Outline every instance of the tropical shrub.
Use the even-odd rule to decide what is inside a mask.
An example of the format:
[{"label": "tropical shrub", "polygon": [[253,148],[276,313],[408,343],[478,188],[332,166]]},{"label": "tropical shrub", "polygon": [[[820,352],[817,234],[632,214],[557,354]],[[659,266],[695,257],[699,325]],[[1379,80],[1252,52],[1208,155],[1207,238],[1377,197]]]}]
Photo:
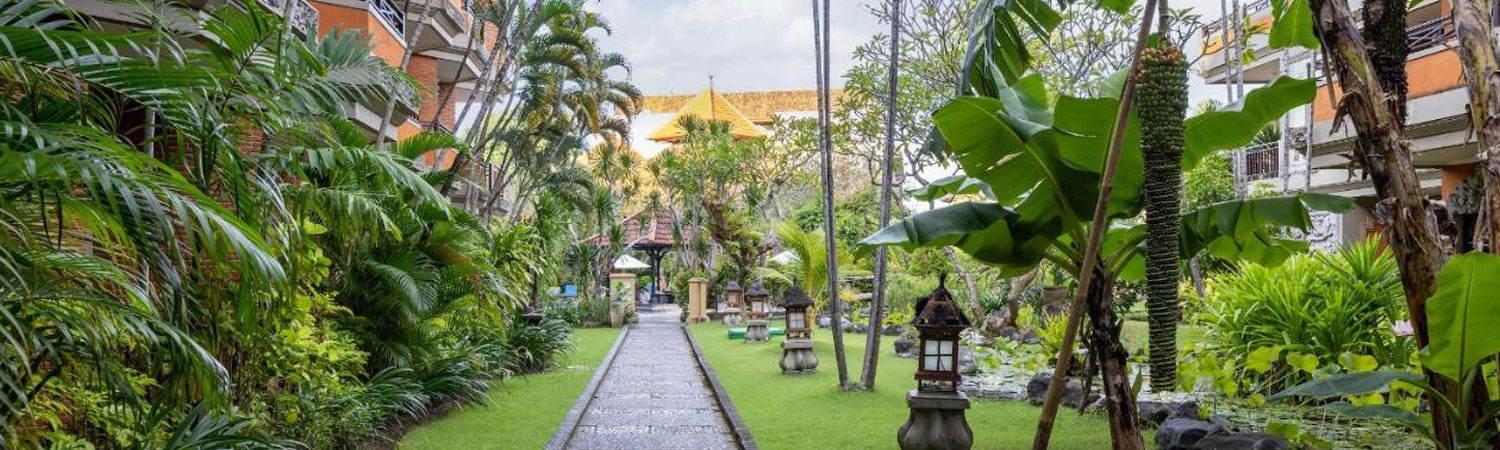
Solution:
[{"label": "tropical shrub", "polygon": [[1404,320],[1404,298],[1394,260],[1375,241],[1348,246],[1338,252],[1297,255],[1278,267],[1243,264],[1238,271],[1218,279],[1213,294],[1204,300],[1197,319],[1213,332],[1213,351],[1226,355],[1246,355],[1259,348],[1281,346],[1292,352],[1312,355],[1324,363],[1332,363],[1345,353],[1377,355],[1380,365],[1404,364],[1409,357],[1407,338],[1394,335],[1391,326]]}]

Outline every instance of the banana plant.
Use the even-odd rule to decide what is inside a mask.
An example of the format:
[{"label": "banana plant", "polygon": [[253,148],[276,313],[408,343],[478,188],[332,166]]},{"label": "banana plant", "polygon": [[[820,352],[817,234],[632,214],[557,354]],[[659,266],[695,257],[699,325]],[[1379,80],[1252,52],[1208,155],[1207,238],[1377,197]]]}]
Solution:
[{"label": "banana plant", "polygon": [[[1500,292],[1500,280],[1492,275],[1500,272],[1500,255],[1473,253],[1457,256],[1448,262],[1438,276],[1437,292],[1429,301],[1427,309],[1432,341],[1420,354],[1424,368],[1461,386],[1454,396],[1432,385],[1423,373],[1391,370],[1349,373],[1315,380],[1288,389],[1269,397],[1273,401],[1300,398],[1319,400],[1364,396],[1389,392],[1392,384],[1398,382],[1421,391],[1431,400],[1433,413],[1445,415],[1455,429],[1451,437],[1436,435],[1431,424],[1413,411],[1388,404],[1353,404],[1340,400],[1325,404],[1319,408],[1357,419],[1379,418],[1395,421],[1434,441],[1452,439],[1447,443],[1435,442],[1439,448],[1470,449],[1488,449],[1497,432],[1494,423],[1500,413],[1500,401],[1472,397],[1474,383],[1486,382],[1482,366],[1500,352],[1500,335],[1487,331],[1500,318],[1500,302],[1495,301],[1496,292]],[[1477,408],[1485,413],[1471,418],[1468,412]]]},{"label": "banana plant", "polygon": [[[1124,74],[1116,75],[1099,99],[1064,96],[1051,97],[1036,73],[1012,79],[997,68],[983,89],[970,90],[981,95],[955,97],[934,113],[934,121],[945,144],[946,156],[963,169],[965,179],[950,178],[919,193],[927,197],[956,193],[983,195],[987,201],[966,202],[916,214],[877,232],[861,242],[863,252],[877,246],[928,247],[955,246],[981,261],[998,267],[1003,275],[1020,275],[1046,259],[1078,277],[1111,136]],[[1107,211],[1108,234],[1104,238],[1097,283],[1086,304],[1093,328],[1087,336],[1103,375],[1111,423],[1117,443],[1140,436],[1133,393],[1127,374],[1127,352],[1119,342],[1120,324],[1114,314],[1109,286],[1119,277],[1136,278],[1143,275],[1140,247],[1147,232],[1135,219],[1141,213],[1144,181],[1138,119],[1130,118]],[[1306,244],[1275,237],[1277,228],[1309,228],[1309,209],[1348,210],[1353,204],[1347,199],[1308,193],[1288,197],[1231,202],[1210,206],[1183,216],[1183,255],[1191,255],[1203,250],[1268,264],[1278,263]],[[1312,81],[1281,77],[1227,108],[1190,118],[1185,122],[1183,168],[1191,168],[1206,154],[1247,144],[1264,124],[1311,99],[1315,90]],[[984,64],[992,67],[1001,63],[988,59]]]}]

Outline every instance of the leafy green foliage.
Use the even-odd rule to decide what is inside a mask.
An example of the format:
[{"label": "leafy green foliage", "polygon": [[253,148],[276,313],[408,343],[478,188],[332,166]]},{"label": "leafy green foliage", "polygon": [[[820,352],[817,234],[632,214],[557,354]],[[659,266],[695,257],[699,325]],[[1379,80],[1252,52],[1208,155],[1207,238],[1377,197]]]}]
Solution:
[{"label": "leafy green foliage", "polygon": [[1258,349],[1269,347],[1288,350],[1287,363],[1292,367],[1310,371],[1321,363],[1335,363],[1347,352],[1360,355],[1378,355],[1380,365],[1404,364],[1409,356],[1407,338],[1396,337],[1390,330],[1391,324],[1404,319],[1404,299],[1394,261],[1388,253],[1378,250],[1378,244],[1371,242],[1352,246],[1333,254],[1298,255],[1275,267],[1241,264],[1237,271],[1215,280],[1215,294],[1204,300],[1203,310],[1196,319],[1215,332],[1214,350],[1224,355],[1255,355]]},{"label": "leafy green foliage", "polygon": [[1500,279],[1494,275],[1500,274],[1500,257],[1484,254],[1468,254],[1455,257],[1445,265],[1438,280],[1438,290],[1428,302],[1427,310],[1429,322],[1436,328],[1430,334],[1430,342],[1423,355],[1423,366],[1454,380],[1459,380],[1500,351],[1500,336],[1484,331],[1500,320],[1500,308],[1495,307],[1491,299],[1500,289]]},{"label": "leafy green foliage", "polygon": [[527,290],[555,272],[568,217],[490,223],[454,208],[434,184],[445,178],[421,173],[412,159],[437,150],[470,151],[459,139],[445,133],[422,133],[382,150],[341,113],[356,103],[390,101],[387,75],[410,82],[372,54],[366,34],[342,31],[300,39],[278,15],[255,4],[201,13],[168,2],[146,1],[116,6],[148,23],[149,31],[98,30],[58,3],[1,0],[0,90],[9,100],[0,111],[0,320],[0,408],[0,448],[349,448],[394,421],[425,413],[438,403],[483,401],[491,380],[543,367],[568,345],[568,327],[552,323],[531,331],[511,324]]}]

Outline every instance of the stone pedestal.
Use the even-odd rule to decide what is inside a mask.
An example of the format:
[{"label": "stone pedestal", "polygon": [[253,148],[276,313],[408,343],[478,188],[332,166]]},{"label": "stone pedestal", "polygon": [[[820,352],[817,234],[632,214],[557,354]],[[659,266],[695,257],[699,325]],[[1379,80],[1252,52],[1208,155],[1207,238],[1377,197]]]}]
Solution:
[{"label": "stone pedestal", "polygon": [[727,326],[735,327],[743,325],[745,320],[741,312],[740,308],[734,307],[726,307],[721,311],[722,315],[722,323]]},{"label": "stone pedestal", "polygon": [[815,371],[818,364],[818,360],[813,349],[813,343],[810,339],[795,338],[782,341],[783,355],[780,365],[784,374],[796,374],[811,373]]},{"label": "stone pedestal", "polygon": [[688,323],[692,324],[703,323],[707,322],[709,319],[706,314],[707,288],[707,279],[701,278],[693,278],[689,280],[689,308]]},{"label": "stone pedestal", "polygon": [[633,307],[636,276],[631,273],[618,272],[609,274],[610,284],[609,297],[611,326],[618,328],[624,325],[629,312]]},{"label": "stone pedestal", "polygon": [[751,319],[747,321],[747,326],[744,338],[746,342],[763,342],[769,340],[768,321],[764,319]]},{"label": "stone pedestal", "polygon": [[965,411],[971,405],[966,395],[960,392],[922,392],[915,389],[908,392],[909,419],[898,431],[898,446],[904,450],[939,450],[950,449],[967,450],[973,446],[973,434],[966,420]]}]

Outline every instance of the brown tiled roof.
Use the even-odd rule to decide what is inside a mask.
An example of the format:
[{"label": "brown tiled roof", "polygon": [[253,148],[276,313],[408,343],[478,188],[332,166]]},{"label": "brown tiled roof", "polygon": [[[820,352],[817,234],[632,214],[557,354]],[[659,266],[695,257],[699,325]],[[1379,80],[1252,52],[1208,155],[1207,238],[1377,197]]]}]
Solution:
[{"label": "brown tiled roof", "polygon": [[[724,98],[746,116],[749,120],[758,125],[770,124],[775,114],[790,112],[817,111],[816,90],[787,90],[778,91],[719,92]],[[667,113],[679,111],[686,103],[699,94],[685,94],[681,95],[662,95],[646,96],[644,100],[645,109],[655,113]],[[834,90],[830,95],[835,104],[842,98],[843,90]]]},{"label": "brown tiled roof", "polygon": [[[643,210],[621,221],[624,232],[623,245],[628,248],[644,249],[661,248],[670,248],[676,244],[672,229],[673,219],[668,211],[659,211],[653,214],[648,210]],[[588,244],[597,245],[608,245],[610,241],[608,235],[595,235],[585,240]]]}]

